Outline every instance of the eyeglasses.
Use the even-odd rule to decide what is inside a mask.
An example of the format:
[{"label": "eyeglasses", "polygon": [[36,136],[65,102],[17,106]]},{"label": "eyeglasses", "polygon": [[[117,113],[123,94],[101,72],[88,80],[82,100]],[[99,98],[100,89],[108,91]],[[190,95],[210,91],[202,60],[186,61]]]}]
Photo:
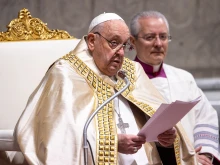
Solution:
[{"label": "eyeglasses", "polygon": [[[141,38],[145,40],[146,41],[151,42],[155,42],[157,37],[157,35],[153,33],[149,33],[151,34],[146,34],[145,36],[141,37],[138,36],[137,38]],[[158,36],[160,40],[160,41],[164,42],[167,41],[171,41],[171,39],[172,37],[166,33],[161,33],[163,34],[159,34]]]},{"label": "eyeglasses", "polygon": [[103,36],[98,32],[94,32],[94,34],[97,34],[103,38],[108,42],[110,48],[114,50],[116,50],[116,52],[120,50],[122,47],[124,51],[127,52],[131,50],[132,48],[130,44],[128,42],[124,43],[119,43],[116,41],[115,40],[111,41],[106,38]]}]

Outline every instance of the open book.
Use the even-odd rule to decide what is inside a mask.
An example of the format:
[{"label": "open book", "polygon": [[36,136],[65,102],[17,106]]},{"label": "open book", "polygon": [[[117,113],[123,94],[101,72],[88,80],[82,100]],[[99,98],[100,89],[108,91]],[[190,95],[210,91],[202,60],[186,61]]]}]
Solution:
[{"label": "open book", "polygon": [[157,138],[158,135],[175,126],[191,109],[200,101],[201,97],[196,98],[196,99],[189,102],[185,102],[176,100],[176,101],[170,104],[161,104],[160,106],[154,114],[147,122],[142,128],[139,132],[138,135],[141,135],[146,137],[146,142],[149,142],[158,141]]}]

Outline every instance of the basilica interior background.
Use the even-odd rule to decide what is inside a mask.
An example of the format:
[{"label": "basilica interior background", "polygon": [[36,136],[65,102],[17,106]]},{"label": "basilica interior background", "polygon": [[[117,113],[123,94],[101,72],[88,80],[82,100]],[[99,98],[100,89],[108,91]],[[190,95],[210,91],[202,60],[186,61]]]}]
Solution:
[{"label": "basilica interior background", "polygon": [[168,19],[170,26],[170,31],[172,36],[172,40],[169,45],[169,52],[166,61],[167,63],[187,70],[193,73],[196,78],[207,77],[220,77],[220,34],[220,19],[219,15],[220,1],[216,0],[209,1],[205,0],[186,0],[182,1],[170,0],[162,1],[164,0],[104,0],[28,0],[0,0],[0,31],[5,31],[7,26],[12,19],[17,18],[18,13],[21,9],[26,8],[30,11],[31,15],[38,18],[47,23],[50,29],[59,29],[68,31],[72,35],[79,38],[86,34],[90,21],[96,16],[104,12],[114,12],[118,14],[129,24],[131,18],[135,13],[147,10],[156,10],[162,12]]},{"label": "basilica interior background", "polygon": [[[214,79],[214,85],[207,84],[209,91],[218,91],[219,93],[211,96],[220,100],[220,21],[219,11],[220,5],[220,0],[214,0],[210,1],[206,0],[186,0],[182,1],[170,0],[94,0],[0,0],[0,31],[7,31],[7,26],[11,20],[17,18],[19,11],[24,8],[28,9],[33,17],[39,18],[48,25],[49,29],[58,29],[67,31],[71,35],[80,39],[83,35],[87,34],[88,27],[92,19],[96,16],[104,12],[113,12],[118,14],[129,24],[131,17],[137,13],[146,10],[156,10],[164,14],[169,21],[172,40],[169,44],[169,51],[166,59],[166,63],[186,70],[192,73],[195,78],[200,79]],[[136,53],[134,51],[127,56],[132,59]]]}]

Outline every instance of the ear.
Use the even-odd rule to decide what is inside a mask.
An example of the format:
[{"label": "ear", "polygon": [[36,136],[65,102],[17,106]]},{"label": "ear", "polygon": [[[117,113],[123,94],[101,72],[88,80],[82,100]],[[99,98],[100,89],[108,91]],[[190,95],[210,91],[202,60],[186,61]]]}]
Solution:
[{"label": "ear", "polygon": [[136,40],[134,36],[133,38],[132,34],[130,37],[130,42],[133,48],[136,49],[136,43],[135,45]]},{"label": "ear", "polygon": [[90,32],[87,36],[87,43],[88,47],[91,52],[94,50],[95,46],[95,34],[91,33]]}]

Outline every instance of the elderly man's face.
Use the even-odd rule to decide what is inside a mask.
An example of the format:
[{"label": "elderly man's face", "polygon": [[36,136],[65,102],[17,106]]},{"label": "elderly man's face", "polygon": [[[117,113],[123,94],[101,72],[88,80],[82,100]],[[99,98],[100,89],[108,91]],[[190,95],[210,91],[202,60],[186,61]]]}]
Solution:
[{"label": "elderly man's face", "polygon": [[114,20],[110,21],[103,22],[103,26],[100,31],[88,35],[88,45],[96,65],[102,73],[108,76],[112,76],[117,74],[118,70],[120,70],[121,67],[123,62],[124,54],[124,49],[122,44],[126,44],[128,40],[130,35],[129,30],[127,26],[123,21],[119,20]]},{"label": "elderly man's face", "polygon": [[167,27],[164,21],[160,18],[142,18],[144,19],[139,19],[140,26],[140,30],[138,34],[138,38],[131,37],[131,41],[135,48],[137,53],[138,58],[143,62],[152,65],[157,65],[161,63],[164,59],[167,53],[168,47],[168,39],[167,37],[169,36]]}]

